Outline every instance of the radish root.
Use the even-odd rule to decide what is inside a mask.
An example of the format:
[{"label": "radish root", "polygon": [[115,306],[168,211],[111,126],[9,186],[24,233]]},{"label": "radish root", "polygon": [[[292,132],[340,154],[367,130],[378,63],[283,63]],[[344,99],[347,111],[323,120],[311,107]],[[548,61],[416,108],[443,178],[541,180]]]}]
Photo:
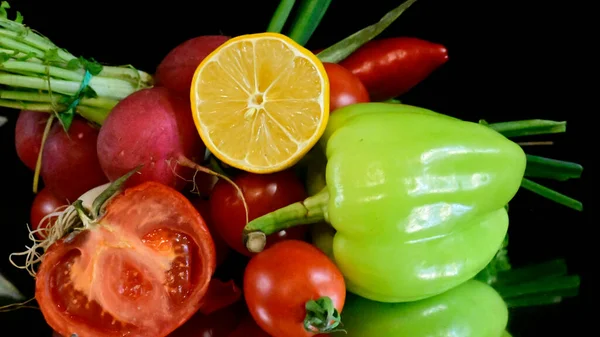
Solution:
[{"label": "radish root", "polygon": [[[9,255],[9,260],[11,264],[17,268],[26,270],[32,277],[36,276],[35,266],[42,261],[44,253],[52,244],[66,235],[69,231],[80,231],[89,228],[91,225],[89,218],[82,218],[78,213],[77,208],[73,205],[59,207],[53,212],[45,216],[40,222],[40,226],[46,221],[50,221],[50,226],[32,230],[28,224],[29,238],[32,242],[32,246],[26,246],[26,251],[13,253]],[[19,256],[25,256],[25,263],[21,266],[12,259]],[[36,237],[35,233],[39,233],[44,238],[40,239]]]},{"label": "radish root", "polygon": [[214,171],[198,164],[183,156],[180,156],[177,161],[178,164],[183,166],[215,176],[222,179],[226,181],[234,187],[238,193],[242,201],[245,211],[246,225],[249,221],[249,213],[248,206],[242,191],[238,185],[225,175]]},{"label": "radish root", "polygon": [[35,296],[23,302],[18,303],[14,303],[2,306],[0,306],[0,313],[8,312],[13,311],[20,309],[34,309],[39,310],[39,307],[33,305],[29,305],[29,303],[35,300]]},{"label": "radish root", "polygon": [[42,138],[35,169],[34,173],[33,186],[33,193],[37,193],[38,191],[39,178],[41,170],[42,159],[43,149],[52,126],[54,119],[53,113],[48,119],[43,133]]},{"label": "radish root", "polygon": [[195,170],[194,174],[191,180],[189,180],[177,173],[176,168],[179,163],[177,162],[172,163],[172,161],[171,160],[167,160],[168,165],[174,175],[184,181],[190,183],[192,183],[192,188],[189,193],[197,194],[195,195],[201,196],[199,189],[196,182],[196,176],[199,171]]}]

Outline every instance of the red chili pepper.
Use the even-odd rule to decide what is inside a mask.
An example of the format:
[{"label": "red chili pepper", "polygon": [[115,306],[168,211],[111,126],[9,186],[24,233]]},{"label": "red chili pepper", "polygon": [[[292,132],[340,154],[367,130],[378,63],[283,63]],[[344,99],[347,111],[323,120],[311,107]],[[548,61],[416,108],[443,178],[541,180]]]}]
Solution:
[{"label": "red chili pepper", "polygon": [[448,61],[447,49],[442,45],[416,38],[406,37],[397,37],[370,41],[343,60],[339,64],[348,69],[361,80],[367,89],[372,101],[384,101],[402,95],[429,76],[432,72]]}]

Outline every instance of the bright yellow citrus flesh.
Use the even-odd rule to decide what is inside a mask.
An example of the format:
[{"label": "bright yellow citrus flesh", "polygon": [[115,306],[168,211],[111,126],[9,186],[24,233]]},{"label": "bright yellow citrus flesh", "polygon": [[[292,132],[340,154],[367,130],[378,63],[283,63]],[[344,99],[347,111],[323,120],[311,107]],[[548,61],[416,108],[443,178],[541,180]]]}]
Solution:
[{"label": "bright yellow citrus flesh", "polygon": [[230,39],[206,57],[196,70],[192,84],[190,96],[194,120],[200,136],[210,152],[226,164],[248,172],[259,173],[271,173],[287,169],[299,161],[316,143],[323,134],[329,118],[329,81],[323,65],[315,55],[286,36],[275,33],[261,33],[240,36]]}]

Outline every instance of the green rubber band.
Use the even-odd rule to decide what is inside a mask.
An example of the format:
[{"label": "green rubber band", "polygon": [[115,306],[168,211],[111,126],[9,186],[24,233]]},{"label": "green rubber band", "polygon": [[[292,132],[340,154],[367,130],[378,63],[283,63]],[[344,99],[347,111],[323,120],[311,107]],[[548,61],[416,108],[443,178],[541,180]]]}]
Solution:
[{"label": "green rubber band", "polygon": [[73,97],[66,110],[58,114],[65,130],[66,131],[68,130],[71,124],[74,117],[75,111],[81,100],[85,96],[85,92],[93,76],[87,68],[86,70],[79,89],[72,97]]}]

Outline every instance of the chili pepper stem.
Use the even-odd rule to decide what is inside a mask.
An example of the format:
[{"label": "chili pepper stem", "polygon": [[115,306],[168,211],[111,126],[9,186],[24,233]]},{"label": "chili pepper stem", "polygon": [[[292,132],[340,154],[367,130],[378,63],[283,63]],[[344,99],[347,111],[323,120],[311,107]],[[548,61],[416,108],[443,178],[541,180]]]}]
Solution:
[{"label": "chili pepper stem", "polygon": [[266,244],[266,237],[271,234],[278,232],[285,229],[301,225],[315,224],[321,222],[327,222],[327,214],[329,198],[329,193],[326,186],[318,193],[308,198],[303,201],[294,203],[257,218],[249,222],[244,229],[243,234],[243,238],[245,246],[250,252],[257,253],[262,251]]}]

